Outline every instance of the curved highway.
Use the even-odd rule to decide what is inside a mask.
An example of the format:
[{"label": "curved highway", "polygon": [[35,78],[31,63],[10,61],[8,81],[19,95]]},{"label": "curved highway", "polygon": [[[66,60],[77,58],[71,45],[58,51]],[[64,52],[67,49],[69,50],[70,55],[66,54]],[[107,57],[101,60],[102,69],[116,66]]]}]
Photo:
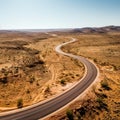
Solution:
[{"label": "curved highway", "polygon": [[66,53],[61,50],[61,47],[65,45],[77,41],[74,39],[72,39],[72,41],[64,43],[56,47],[55,50],[59,53],[67,56],[72,57],[75,59],[78,59],[80,61],[84,64],[86,69],[86,73],[84,77],[79,83],[74,86],[69,90],[58,96],[45,102],[39,103],[36,104],[29,107],[26,107],[22,109],[17,110],[17,113],[16,110],[10,111],[12,112],[2,113],[0,115],[0,120],[36,120],[44,117],[54,112],[62,107],[66,105],[77,97],[81,94],[92,84],[96,77],[98,72],[97,73],[97,69],[94,64],[93,64],[83,57],[77,56],[72,54]]}]

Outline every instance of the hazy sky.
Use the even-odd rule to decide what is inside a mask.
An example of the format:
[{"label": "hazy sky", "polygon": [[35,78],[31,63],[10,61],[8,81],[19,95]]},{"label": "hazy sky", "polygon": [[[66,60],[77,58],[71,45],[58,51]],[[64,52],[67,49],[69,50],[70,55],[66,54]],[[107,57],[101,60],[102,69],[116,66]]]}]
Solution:
[{"label": "hazy sky", "polygon": [[120,0],[0,0],[0,29],[27,29],[31,28],[32,29],[51,28],[70,28],[89,27],[95,27],[111,25],[120,25]]}]

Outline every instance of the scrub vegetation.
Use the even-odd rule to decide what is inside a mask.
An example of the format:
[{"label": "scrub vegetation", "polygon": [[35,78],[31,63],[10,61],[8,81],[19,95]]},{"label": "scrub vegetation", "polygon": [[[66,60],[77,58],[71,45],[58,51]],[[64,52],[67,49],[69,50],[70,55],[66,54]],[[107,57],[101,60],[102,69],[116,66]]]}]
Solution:
[{"label": "scrub vegetation", "polygon": [[[62,49],[63,51],[82,56],[86,58],[95,63],[99,70],[99,77],[93,85],[81,96],[75,101],[58,113],[46,119],[47,120],[110,120],[119,120],[120,118],[120,69],[120,34],[119,27],[115,27],[107,27],[95,29],[86,28],[82,30],[77,29],[69,31],[63,32],[56,32],[47,34],[43,33],[39,33],[5,32],[1,32],[0,35],[0,91],[0,109],[1,111],[15,108],[19,108],[39,102],[49,98],[53,96],[57,95],[73,86],[77,82],[83,77],[85,70],[84,66],[78,61],[73,59],[66,56],[60,55],[54,51],[55,46],[68,41],[72,38],[76,38],[78,40],[76,42],[66,45]],[[52,34],[57,34],[57,36],[52,36]]]},{"label": "scrub vegetation", "polygon": [[[77,120],[119,120],[120,118],[120,67],[120,32],[116,30],[117,31],[99,32],[93,32],[89,30],[84,33],[80,32],[82,31],[67,32],[66,35],[70,37],[70,36],[77,39],[77,41],[71,44],[69,44],[63,47],[63,51],[73,53],[71,54],[79,55],[85,57],[96,64],[99,69],[100,74],[98,79],[94,85],[85,93],[83,97],[82,96],[77,100],[70,105],[60,113],[58,115],[54,115],[47,119],[57,120],[55,119],[62,120],[68,120],[69,116],[67,110],[69,109],[71,110],[70,114],[72,114],[72,119]],[[61,35],[66,34],[59,31],[59,35]]]},{"label": "scrub vegetation", "polygon": [[58,94],[64,91],[70,87],[82,77],[84,73],[84,69],[83,65],[80,63],[78,63],[82,66],[77,66],[74,60],[68,57],[62,56],[55,52],[54,48],[61,43],[62,43],[69,40],[69,38],[52,36],[51,34],[39,33],[19,32],[1,31],[0,34],[0,111],[1,111],[19,108],[33,104],[42,101]]}]

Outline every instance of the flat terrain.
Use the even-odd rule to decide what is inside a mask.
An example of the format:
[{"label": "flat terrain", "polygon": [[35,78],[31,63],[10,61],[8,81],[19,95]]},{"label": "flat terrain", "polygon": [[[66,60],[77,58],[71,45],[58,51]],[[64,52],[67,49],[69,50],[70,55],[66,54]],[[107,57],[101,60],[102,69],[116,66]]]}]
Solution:
[{"label": "flat terrain", "polygon": [[[60,55],[54,51],[55,46],[65,42],[69,41],[71,37],[77,39],[77,41],[63,47],[62,50],[73,54],[83,56],[91,61],[96,64],[100,71],[99,77],[93,85],[81,96],[78,99],[58,113],[46,119],[49,120],[66,120],[70,119],[81,120],[120,120],[120,57],[120,33],[114,30],[109,32],[108,28],[104,29],[101,28],[100,30],[96,31],[89,29],[85,29],[82,32],[78,30],[66,32],[53,32],[48,34],[42,33],[30,33],[10,32],[0,33],[0,91],[0,110],[2,111],[10,109],[17,108],[18,101],[21,99],[23,100],[23,106],[30,105],[57,95],[66,90],[76,83],[84,74],[84,69],[83,65],[79,62],[71,58]],[[57,34],[57,36],[54,35]]]},{"label": "flat terrain", "polygon": [[9,111],[6,115],[4,112],[2,117],[0,113],[0,119],[3,120],[14,120],[12,119],[21,120],[35,120],[39,119],[43,117],[47,117],[45,116],[54,112],[60,108],[63,107],[65,107],[65,105],[71,102],[77,97],[81,94],[92,84],[96,77],[97,77],[98,73],[96,66],[84,58],[79,56],[78,56],[63,52],[61,49],[61,47],[67,44],[75,42],[75,39],[72,39],[71,41],[63,43],[59,45],[55,48],[56,52],[63,55],[68,56],[75,59],[79,61],[85,65],[86,65],[86,70],[87,74],[85,74],[84,78],[80,79],[78,83],[77,81],[77,84],[68,90],[58,96],[55,97],[43,103],[41,103],[41,102],[36,105],[36,104],[29,107],[27,107],[24,109],[17,110],[14,114],[13,110],[11,114],[8,113],[10,113]]},{"label": "flat terrain", "polygon": [[53,96],[57,95],[62,92],[69,88],[76,83],[77,80],[83,76],[84,70],[84,69],[83,65],[79,62],[68,57],[63,56],[58,54],[54,51],[55,46],[70,39],[63,37],[53,37],[52,35],[41,33],[33,33],[11,32],[6,32],[4,33],[0,33],[0,91],[1,89],[0,96],[0,110],[2,111],[17,108],[18,103],[22,98],[23,104],[22,102],[23,106],[25,106],[30,105],[49,98]]},{"label": "flat terrain", "polygon": [[63,47],[63,50],[70,53],[86,57],[87,58],[92,61],[98,66],[100,73],[98,81],[90,88],[83,99],[78,100],[71,105],[58,115],[56,115],[50,118],[50,119],[55,120],[57,119],[62,120],[66,120],[70,117],[75,119],[76,120],[81,120],[79,119],[86,120],[114,120],[119,120],[120,118],[120,68],[120,32],[110,32],[106,33],[97,34],[99,33],[83,34],[79,33],[69,34],[67,35],[77,39],[78,41],[72,44],[67,45]]}]

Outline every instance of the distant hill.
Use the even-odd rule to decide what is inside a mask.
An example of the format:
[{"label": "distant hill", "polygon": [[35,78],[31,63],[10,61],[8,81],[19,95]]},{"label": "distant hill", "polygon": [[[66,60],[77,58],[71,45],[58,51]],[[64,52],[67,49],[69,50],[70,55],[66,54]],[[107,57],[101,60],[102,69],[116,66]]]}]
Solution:
[{"label": "distant hill", "polygon": [[13,29],[9,30],[0,30],[0,33],[9,32],[34,32],[41,33],[45,32],[43,33],[50,32],[62,31],[63,32],[71,29],[17,29],[11,30]]},{"label": "distant hill", "polygon": [[114,31],[118,32],[116,31],[120,32],[120,26],[107,26],[105,27],[92,27],[78,28],[72,28],[58,29],[23,29],[9,30],[0,30],[0,33],[9,32],[45,32],[43,33],[48,32],[62,32],[60,33],[64,32],[77,33],[101,33],[112,32],[116,32]]},{"label": "distant hill", "polygon": [[120,32],[120,26],[107,26],[105,27],[101,27],[97,28],[93,27],[93,28],[88,27],[84,28],[78,28],[71,30],[71,32],[76,33],[101,33],[112,32],[116,32],[114,31],[118,32],[116,31]]}]

